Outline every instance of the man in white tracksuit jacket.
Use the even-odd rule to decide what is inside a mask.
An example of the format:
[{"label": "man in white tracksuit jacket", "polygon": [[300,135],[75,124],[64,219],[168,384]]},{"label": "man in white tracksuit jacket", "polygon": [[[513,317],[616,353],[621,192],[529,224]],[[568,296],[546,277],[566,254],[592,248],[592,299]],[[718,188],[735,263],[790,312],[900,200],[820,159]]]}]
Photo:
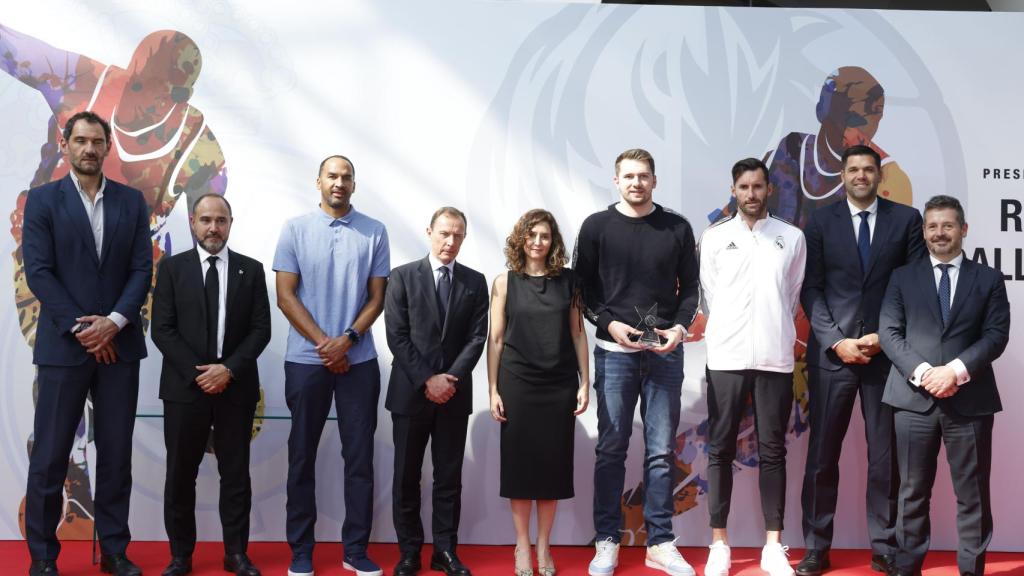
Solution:
[{"label": "man in white tracksuit jacket", "polygon": [[712,542],[704,576],[727,576],[731,563],[726,529],[732,489],[732,463],[736,456],[738,431],[747,398],[752,394],[758,446],[761,502],[767,536],[760,567],[772,576],[792,576],[794,572],[781,544],[785,503],[786,467],[785,435],[793,401],[794,346],[796,337],[795,321],[806,258],[806,245],[802,230],[768,213],[766,200],[772,192],[765,164],[751,157],[734,164],[732,193],[737,201],[736,213],[711,225],[703,234],[699,243],[701,284],[707,320],[705,335],[707,353],[708,409],[708,466],[707,471]]}]

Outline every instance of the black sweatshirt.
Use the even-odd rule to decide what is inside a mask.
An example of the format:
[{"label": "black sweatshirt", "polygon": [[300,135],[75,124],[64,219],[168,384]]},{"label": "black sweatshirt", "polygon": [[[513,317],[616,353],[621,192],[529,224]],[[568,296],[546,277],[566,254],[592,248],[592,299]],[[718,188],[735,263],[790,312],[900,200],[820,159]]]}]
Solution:
[{"label": "black sweatshirt", "polygon": [[656,204],[652,212],[641,218],[629,217],[619,212],[613,203],[604,211],[590,215],[581,226],[574,253],[574,270],[583,294],[587,318],[598,327],[597,337],[610,342],[615,340],[606,332],[610,321],[617,320],[634,327],[641,321],[636,308],[645,313],[653,304],[657,304],[657,316],[664,321],[657,327],[664,329],[678,324],[688,329],[695,316],[699,300],[699,265],[696,256],[694,234],[689,222],[681,215]]}]

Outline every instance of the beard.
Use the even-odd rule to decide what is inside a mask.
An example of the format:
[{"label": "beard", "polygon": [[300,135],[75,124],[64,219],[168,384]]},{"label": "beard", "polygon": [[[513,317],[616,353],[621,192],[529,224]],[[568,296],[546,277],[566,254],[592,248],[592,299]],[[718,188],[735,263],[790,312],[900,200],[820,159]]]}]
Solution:
[{"label": "beard", "polygon": [[745,216],[758,219],[765,215],[765,208],[766,206],[764,202],[759,202],[761,203],[753,204],[743,203],[738,205],[740,210]]},{"label": "beard", "polygon": [[[102,161],[95,158],[88,159],[84,159],[72,160],[72,166],[78,174],[89,176],[99,175],[102,169]],[[91,164],[84,164],[82,160],[91,160]]]},{"label": "beard", "polygon": [[210,254],[217,254],[222,250],[226,243],[225,239],[219,236],[208,236],[199,241],[200,246]]}]

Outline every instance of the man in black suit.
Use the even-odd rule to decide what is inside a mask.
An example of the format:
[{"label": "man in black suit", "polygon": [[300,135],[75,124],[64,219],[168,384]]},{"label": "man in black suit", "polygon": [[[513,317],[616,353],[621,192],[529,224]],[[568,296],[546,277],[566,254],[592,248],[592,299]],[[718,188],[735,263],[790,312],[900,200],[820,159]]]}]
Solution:
[{"label": "man in black suit", "polygon": [[104,177],[101,166],[111,147],[109,123],[92,112],[81,112],[67,119],[59,146],[71,168],[67,176],[29,191],[24,212],[22,250],[28,286],[40,302],[40,314],[36,329],[33,359],[38,368],[38,392],[24,511],[26,538],[32,560],[29,574],[57,574],[56,559],[61,547],[55,532],[63,512],[62,497],[72,445],[88,395],[93,401],[97,467],[95,494],[95,527],[101,543],[101,570],[122,576],[142,573],[124,554],[131,538],[128,521],[131,486],[132,440],[138,392],[139,361],[147,355],[140,314],[152,280],[152,247],[149,228],[149,213],[142,192]]},{"label": "man in black suit", "polygon": [[385,298],[386,341],[394,357],[385,406],[392,412],[395,451],[393,493],[393,517],[401,554],[394,576],[411,576],[421,568],[420,551],[425,536],[420,518],[420,483],[426,443],[431,439],[434,474],[432,531],[434,550],[430,566],[451,576],[470,576],[470,572],[455,555],[461,505],[462,471],[468,420],[472,407],[473,369],[482,353],[487,333],[488,292],[483,274],[455,262],[466,233],[466,215],[454,208],[444,207],[434,213],[427,231],[431,246],[429,256],[393,269]]},{"label": "man in black suit", "polygon": [[229,202],[221,196],[207,193],[195,202],[190,220],[197,247],[162,260],[153,297],[152,339],[163,355],[159,397],[164,401],[164,431],[167,459],[164,499],[164,521],[173,558],[162,576],[180,576],[189,573],[196,540],[195,483],[212,425],[213,445],[220,475],[220,512],[225,550],[224,570],[246,576],[259,576],[260,572],[247,557],[251,487],[249,472],[249,447],[255,408],[260,396],[257,360],[271,338],[269,303],[262,263],[226,248],[233,219]]},{"label": "man in black suit", "polygon": [[810,434],[802,494],[803,526],[807,554],[795,570],[800,576],[814,576],[828,569],[838,491],[840,451],[858,393],[865,425],[868,456],[867,495],[867,523],[872,552],[871,568],[887,573],[897,547],[895,528],[897,479],[893,449],[892,409],[881,401],[890,362],[879,346],[878,323],[882,298],[893,269],[925,257],[919,211],[878,197],[881,168],[880,156],[873,148],[858,145],[846,149],[842,156],[842,179],[847,198],[814,211],[806,224],[807,260],[801,302],[812,327],[807,349]]},{"label": "man in black suit", "polygon": [[992,434],[994,414],[1002,409],[992,364],[1002,354],[1009,340],[1010,310],[1003,278],[999,271],[964,258],[961,242],[968,229],[960,201],[948,196],[935,196],[924,205],[924,236],[931,258],[914,262],[893,272],[881,311],[880,344],[893,363],[882,400],[894,408],[895,432],[900,479],[898,532],[900,548],[895,561],[898,574],[919,574],[930,540],[929,507],[940,444],[945,444],[957,504],[958,564],[960,575],[984,574],[985,552],[993,531],[989,485],[992,459]]}]

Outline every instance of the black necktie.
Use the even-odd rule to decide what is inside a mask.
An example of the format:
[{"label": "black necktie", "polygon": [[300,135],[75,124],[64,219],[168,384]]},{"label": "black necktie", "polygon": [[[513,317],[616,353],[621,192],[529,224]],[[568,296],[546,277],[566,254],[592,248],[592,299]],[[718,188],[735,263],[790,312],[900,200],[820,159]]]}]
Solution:
[{"label": "black necktie", "polygon": [[442,266],[439,268],[440,276],[437,285],[437,294],[441,316],[441,323],[443,328],[447,315],[449,297],[451,289],[451,280],[449,270],[447,266]]},{"label": "black necktie", "polygon": [[940,268],[941,274],[938,289],[938,295],[941,315],[944,329],[948,325],[951,306],[951,283],[949,274],[949,270],[952,266],[952,264],[945,263],[936,265]]},{"label": "black necktie", "polygon": [[871,242],[868,218],[870,214],[868,211],[861,211],[858,215],[861,219],[858,235],[858,249],[860,260],[862,267],[862,272],[866,274],[870,255],[870,244]]},{"label": "black necktie", "polygon": [[206,343],[207,361],[214,362],[218,357],[217,351],[218,333],[219,299],[219,277],[216,265],[219,257],[211,255],[207,259],[209,265],[205,277],[205,292],[207,316],[207,339]]}]

